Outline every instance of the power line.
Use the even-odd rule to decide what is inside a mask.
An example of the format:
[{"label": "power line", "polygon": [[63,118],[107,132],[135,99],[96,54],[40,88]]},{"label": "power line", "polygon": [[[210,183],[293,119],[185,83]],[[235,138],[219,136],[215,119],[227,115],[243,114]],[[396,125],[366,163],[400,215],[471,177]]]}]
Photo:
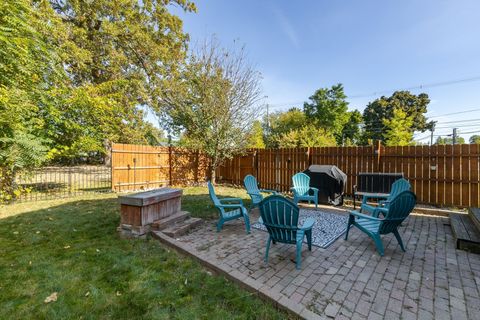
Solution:
[{"label": "power line", "polygon": [[452,80],[431,83],[423,85],[418,85],[405,88],[401,89],[385,90],[369,93],[364,94],[360,94],[350,95],[349,98],[360,98],[374,96],[382,94],[384,94],[396,91],[406,91],[429,88],[444,86],[456,84],[463,83],[471,82],[480,80],[480,76],[476,76],[474,77]]},{"label": "power line", "polygon": [[480,108],[476,109],[473,109],[464,111],[449,113],[439,115],[428,117],[429,119],[441,117],[450,115],[454,115],[468,113],[473,112],[480,111]]}]

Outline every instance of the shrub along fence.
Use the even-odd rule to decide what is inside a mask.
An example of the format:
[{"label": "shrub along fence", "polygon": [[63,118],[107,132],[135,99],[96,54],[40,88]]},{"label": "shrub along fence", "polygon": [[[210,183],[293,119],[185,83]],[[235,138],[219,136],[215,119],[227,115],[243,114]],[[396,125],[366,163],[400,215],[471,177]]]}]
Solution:
[{"label": "shrub along fence", "polygon": [[397,147],[385,147],[380,145],[360,147],[333,147],[278,149],[256,149],[250,150],[244,155],[236,157],[226,162],[218,169],[217,176],[219,181],[242,185],[245,174],[252,174],[256,176],[262,188],[275,189],[282,191],[288,191],[291,186],[291,176],[297,172],[305,170],[310,164],[335,165],[348,175],[346,194],[351,195],[352,187],[356,182],[356,177],[359,172],[403,172],[405,176],[411,183],[420,203],[429,204],[437,206],[478,207],[480,191],[480,173],[479,166],[480,162],[479,145],[473,144],[456,145],[413,146]]}]

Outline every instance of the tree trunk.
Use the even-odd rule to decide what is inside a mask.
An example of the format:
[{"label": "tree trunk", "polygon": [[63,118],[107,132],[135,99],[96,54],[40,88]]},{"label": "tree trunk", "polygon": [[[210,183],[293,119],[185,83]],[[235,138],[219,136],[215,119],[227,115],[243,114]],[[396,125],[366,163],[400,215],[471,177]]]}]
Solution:
[{"label": "tree trunk", "polygon": [[216,182],[216,166],[212,164],[210,167],[210,180],[212,184],[215,184]]},{"label": "tree trunk", "polygon": [[106,138],[103,142],[103,143],[105,150],[104,161],[104,165],[109,166],[111,165],[111,158],[112,146],[109,140],[107,139]]}]

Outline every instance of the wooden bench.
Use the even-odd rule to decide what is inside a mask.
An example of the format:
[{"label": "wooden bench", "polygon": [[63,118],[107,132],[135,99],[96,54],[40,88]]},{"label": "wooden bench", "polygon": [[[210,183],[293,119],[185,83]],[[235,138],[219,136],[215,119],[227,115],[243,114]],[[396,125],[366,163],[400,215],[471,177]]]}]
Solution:
[{"label": "wooden bench", "polygon": [[469,251],[475,253],[480,253],[480,208],[469,208],[468,214],[456,213],[450,214],[450,222],[452,230],[453,235],[455,240],[455,245],[457,249]]},{"label": "wooden bench", "polygon": [[357,183],[353,187],[352,193],[353,197],[354,209],[356,209],[356,197],[361,197],[367,195],[375,195],[378,197],[387,197],[390,192],[392,184],[397,180],[404,177],[403,173],[359,173],[357,177]]}]

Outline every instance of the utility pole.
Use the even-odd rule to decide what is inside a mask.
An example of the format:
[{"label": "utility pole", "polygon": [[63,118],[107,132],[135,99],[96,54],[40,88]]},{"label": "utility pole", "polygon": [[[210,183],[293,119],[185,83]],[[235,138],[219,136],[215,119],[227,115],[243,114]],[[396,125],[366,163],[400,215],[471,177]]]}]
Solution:
[{"label": "utility pole", "polygon": [[433,122],[431,128],[431,133],[430,142],[430,146],[434,145],[433,144],[433,139],[435,127],[435,122]]},{"label": "utility pole", "polygon": [[457,136],[457,128],[453,128],[452,137],[452,144],[454,145],[456,144]]}]

